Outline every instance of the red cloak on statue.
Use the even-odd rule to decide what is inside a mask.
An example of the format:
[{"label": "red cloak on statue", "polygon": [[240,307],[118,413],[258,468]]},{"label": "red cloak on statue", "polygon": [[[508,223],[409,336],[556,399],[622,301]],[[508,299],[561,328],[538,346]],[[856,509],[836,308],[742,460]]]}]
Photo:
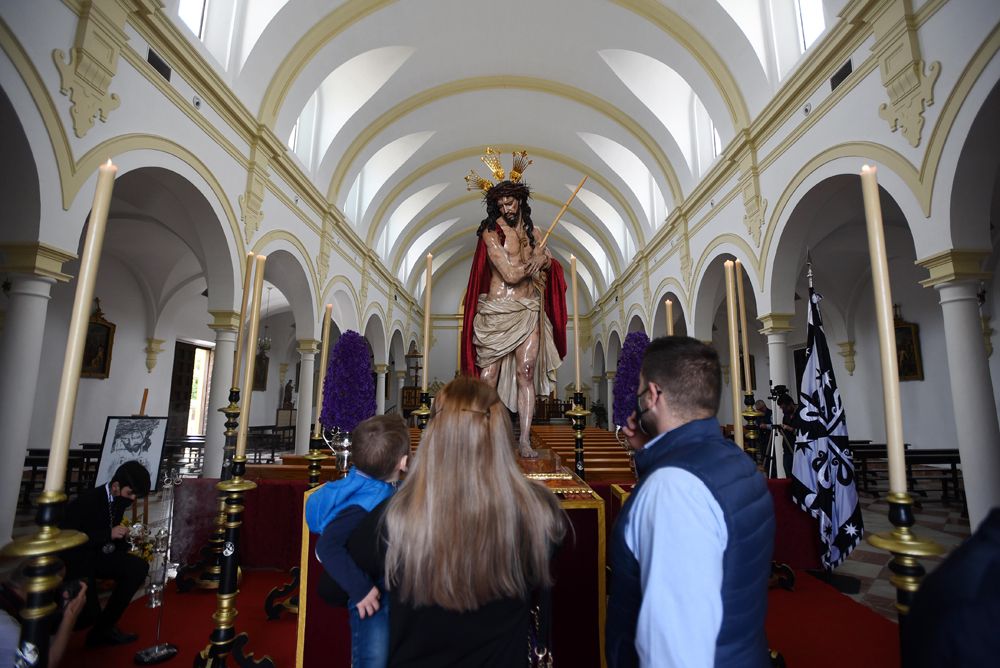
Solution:
[{"label": "red cloak on statue", "polygon": [[[461,374],[479,378],[480,370],[476,365],[476,354],[473,343],[473,322],[477,312],[479,295],[488,292],[491,279],[490,267],[485,242],[479,237],[473,261],[466,293],[461,346]],[[560,360],[566,357],[566,334],[568,317],[565,294],[567,286],[561,265],[553,257],[549,270],[544,293],[544,310],[553,328],[553,338]],[[500,243],[504,243],[503,232],[498,227],[497,231],[500,236]]]}]

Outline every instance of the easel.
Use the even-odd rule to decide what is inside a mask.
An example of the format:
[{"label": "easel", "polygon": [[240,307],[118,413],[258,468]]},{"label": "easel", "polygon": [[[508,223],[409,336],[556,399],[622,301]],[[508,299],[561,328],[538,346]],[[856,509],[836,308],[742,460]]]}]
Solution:
[{"label": "easel", "polygon": [[[146,409],[149,392],[149,388],[144,388],[139,410],[138,414],[131,414],[133,418],[146,416]],[[142,498],[142,523],[148,525],[149,523],[149,493]],[[139,521],[138,504],[133,501],[132,508],[131,524],[135,524]],[[157,481],[153,480],[152,487],[155,487]]]}]

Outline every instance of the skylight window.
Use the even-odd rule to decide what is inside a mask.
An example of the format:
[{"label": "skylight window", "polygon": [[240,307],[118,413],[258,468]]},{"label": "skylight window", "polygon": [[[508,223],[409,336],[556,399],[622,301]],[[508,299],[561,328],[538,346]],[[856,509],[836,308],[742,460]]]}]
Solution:
[{"label": "skylight window", "polygon": [[799,26],[799,32],[800,48],[803,53],[808,50],[825,29],[825,21],[823,13],[822,0],[796,0],[796,8]]},{"label": "skylight window", "polygon": [[203,39],[204,35],[205,19],[207,0],[180,0],[178,7],[178,16],[187,27],[196,35],[198,39]]}]

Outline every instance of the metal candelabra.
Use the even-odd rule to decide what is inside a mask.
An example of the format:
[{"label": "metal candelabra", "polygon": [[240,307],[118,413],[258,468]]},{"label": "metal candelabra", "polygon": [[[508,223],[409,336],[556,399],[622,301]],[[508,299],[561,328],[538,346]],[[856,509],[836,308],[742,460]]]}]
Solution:
[{"label": "metal candelabra", "polygon": [[573,407],[565,413],[570,419],[572,423],[575,437],[574,448],[574,454],[575,458],[574,467],[574,471],[581,479],[585,479],[584,456],[584,430],[587,418],[591,413],[583,407],[583,396],[582,392],[576,391],[573,397]]},{"label": "metal candelabra", "polygon": [[[177,586],[179,591],[185,592],[197,587],[205,589],[218,589],[221,572],[221,563],[226,521],[226,495],[219,493],[217,511],[213,530],[206,544],[201,550],[201,559],[193,565],[181,567],[177,574]],[[218,409],[227,417],[221,480],[225,481],[231,478],[233,457],[235,452],[240,412],[240,388],[235,386],[230,389],[228,406]]]},{"label": "metal candelabra", "polygon": [[249,641],[247,633],[235,634],[235,620],[238,614],[236,606],[240,534],[243,518],[245,492],[256,488],[256,483],[243,479],[246,469],[246,456],[238,454],[232,460],[231,479],[218,482],[217,488],[225,498],[225,527],[220,574],[217,596],[217,608],[213,616],[216,626],[210,636],[209,644],[195,657],[194,668],[226,668],[227,658],[232,655],[238,666],[251,666],[274,668],[274,662],[267,656],[259,660],[255,660],[252,653],[244,654],[243,650]]},{"label": "metal candelabra", "polygon": [[418,426],[422,431],[426,428],[430,415],[430,403],[429,392],[423,391],[420,396],[421,406],[411,413],[416,416],[418,421]]},{"label": "metal candelabra", "polygon": [[48,666],[50,637],[54,630],[55,614],[58,608],[57,593],[62,580],[62,562],[56,555],[64,550],[81,545],[87,541],[87,535],[76,531],[59,529],[59,524],[63,516],[67,498],[63,492],[44,491],[39,497],[36,516],[37,532],[17,539],[3,547],[0,552],[4,557],[29,558],[24,571],[28,580],[25,587],[27,593],[25,604],[21,611],[21,632],[15,656],[15,665],[42,668]]}]

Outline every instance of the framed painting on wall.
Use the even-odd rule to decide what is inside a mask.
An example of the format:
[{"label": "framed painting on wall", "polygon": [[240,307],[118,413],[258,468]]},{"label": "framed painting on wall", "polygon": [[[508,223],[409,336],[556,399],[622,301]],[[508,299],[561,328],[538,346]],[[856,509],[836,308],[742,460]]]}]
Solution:
[{"label": "framed painting on wall", "polygon": [[168,417],[126,416],[108,416],[102,440],[101,456],[98,465],[95,486],[99,486],[109,482],[120,465],[127,461],[135,460],[142,464],[150,474],[151,490],[157,489],[159,481],[159,472],[167,429]]},{"label": "framed painting on wall", "polygon": [[100,306],[100,300],[95,298],[95,309],[90,318],[84,346],[83,360],[81,370],[81,378],[107,379],[110,374],[110,368],[116,325],[106,320]]},{"label": "framed painting on wall", "polygon": [[924,380],[919,334],[919,326],[896,318],[894,325],[896,341],[896,351],[899,377],[899,381],[920,381]]}]

